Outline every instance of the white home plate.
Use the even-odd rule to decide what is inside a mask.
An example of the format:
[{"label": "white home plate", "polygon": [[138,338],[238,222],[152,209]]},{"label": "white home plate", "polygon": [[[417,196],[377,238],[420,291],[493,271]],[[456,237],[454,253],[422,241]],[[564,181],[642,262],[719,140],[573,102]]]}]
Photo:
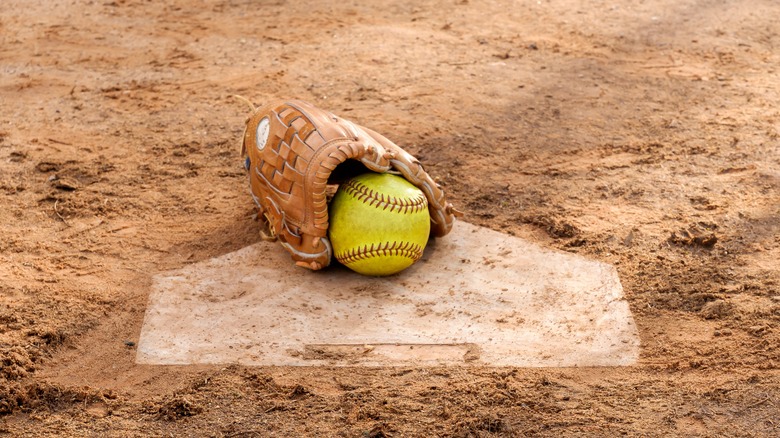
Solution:
[{"label": "white home plate", "polygon": [[477,364],[520,367],[629,365],[637,361],[639,346],[636,328],[614,267],[571,254],[543,249],[524,240],[458,221],[450,235],[430,243],[422,260],[397,276],[382,278],[364,277],[340,267],[313,272],[293,266],[288,254],[277,244],[262,242],[217,258],[156,276],[138,346],[137,362],[144,364],[198,364],[384,366]]}]

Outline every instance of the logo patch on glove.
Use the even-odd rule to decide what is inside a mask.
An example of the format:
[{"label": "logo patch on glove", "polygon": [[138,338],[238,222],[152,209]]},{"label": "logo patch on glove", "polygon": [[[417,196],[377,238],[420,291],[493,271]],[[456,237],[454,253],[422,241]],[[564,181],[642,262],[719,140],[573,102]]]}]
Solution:
[{"label": "logo patch on glove", "polygon": [[259,122],[256,132],[256,146],[258,150],[263,150],[267,142],[269,135],[269,119],[266,117]]}]

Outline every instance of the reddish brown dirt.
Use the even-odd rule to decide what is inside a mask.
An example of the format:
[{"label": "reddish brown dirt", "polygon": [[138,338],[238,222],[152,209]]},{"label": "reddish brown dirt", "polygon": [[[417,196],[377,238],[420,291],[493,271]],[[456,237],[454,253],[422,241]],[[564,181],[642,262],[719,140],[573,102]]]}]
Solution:
[{"label": "reddish brown dirt", "polygon": [[[780,7],[775,0],[509,1],[288,2],[284,1],[3,0],[0,21],[0,435],[125,436],[613,436],[777,436],[780,432],[780,236]],[[274,97],[299,97],[383,133],[419,157],[466,215],[464,220],[617,265],[640,330],[642,349],[640,364],[626,368],[574,369],[496,369],[492,368],[348,369],[136,366],[133,361],[151,274],[233,251],[259,239],[237,146],[248,108],[228,96],[242,94],[258,104]]]}]

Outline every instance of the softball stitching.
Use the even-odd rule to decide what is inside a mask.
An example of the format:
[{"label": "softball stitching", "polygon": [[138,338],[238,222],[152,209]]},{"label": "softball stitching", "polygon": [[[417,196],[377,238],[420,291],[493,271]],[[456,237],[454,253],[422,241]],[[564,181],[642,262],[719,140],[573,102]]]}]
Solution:
[{"label": "softball stitching", "polygon": [[391,209],[391,211],[395,211],[404,214],[418,212],[427,208],[427,198],[421,193],[412,198],[398,198],[376,192],[362,183],[353,179],[344,184],[344,190],[353,197],[362,202],[383,210]]},{"label": "softball stitching", "polygon": [[345,251],[345,252],[336,254],[336,258],[343,264],[346,265],[377,256],[397,256],[406,257],[416,261],[423,255],[423,248],[419,245],[409,242],[400,242],[394,241],[383,243],[366,245]]}]

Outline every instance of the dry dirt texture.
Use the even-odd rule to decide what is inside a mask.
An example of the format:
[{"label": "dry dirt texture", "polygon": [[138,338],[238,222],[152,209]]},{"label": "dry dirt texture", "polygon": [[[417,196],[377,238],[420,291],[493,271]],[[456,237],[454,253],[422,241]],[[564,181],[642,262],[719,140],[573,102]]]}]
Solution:
[{"label": "dry dirt texture", "polygon": [[[514,1],[323,1],[315,2],[227,0],[3,0],[0,18],[0,435],[19,436],[462,436],[777,436],[780,432],[780,201],[780,5],[774,0]],[[636,367],[590,369],[522,369],[477,367],[358,369],[137,366],[133,359],[153,273],[234,251],[260,239],[238,149],[247,108],[231,96],[240,93],[258,104],[275,97],[298,97],[377,130],[418,156],[467,216],[463,220],[617,265],[640,331],[643,352]]]}]

